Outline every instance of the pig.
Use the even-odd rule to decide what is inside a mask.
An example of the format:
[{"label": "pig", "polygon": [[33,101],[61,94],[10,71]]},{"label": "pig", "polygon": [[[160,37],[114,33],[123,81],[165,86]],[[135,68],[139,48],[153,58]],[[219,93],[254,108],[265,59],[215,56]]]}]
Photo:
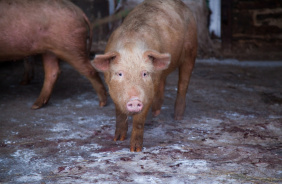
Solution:
[{"label": "pig", "polygon": [[105,81],[108,86],[110,95],[115,105],[116,111],[116,127],[114,141],[126,139],[128,127],[128,116],[132,116],[133,123],[130,144],[130,151],[135,152],[142,152],[143,144],[144,124],[150,107],[152,107],[152,114],[155,116],[159,115],[164,98],[164,94],[165,82],[168,74],[178,68],[179,70],[179,76],[177,94],[174,110],[174,116],[176,120],[181,120],[184,114],[186,103],[186,94],[197,53],[197,37],[196,22],[189,8],[180,0],[146,0],[132,10],[121,25],[112,33],[108,41],[104,54],[96,55],[91,62],[93,66],[99,71],[104,73]]},{"label": "pig", "polygon": [[[24,58],[28,56],[40,54],[42,55],[43,64],[45,75],[44,83],[39,96],[33,105],[31,109],[38,109],[48,102],[54,86],[60,72],[59,63],[59,59],[63,60],[73,66],[77,71],[88,79],[97,93],[99,98],[99,106],[105,106],[107,96],[106,91],[98,72],[92,67],[88,56],[90,52],[92,41],[92,27],[87,17],[80,8],[69,1],[65,0],[48,0],[44,1],[38,0],[0,0],[0,61],[9,61]],[[87,50],[88,29],[89,31],[89,41]]]}]

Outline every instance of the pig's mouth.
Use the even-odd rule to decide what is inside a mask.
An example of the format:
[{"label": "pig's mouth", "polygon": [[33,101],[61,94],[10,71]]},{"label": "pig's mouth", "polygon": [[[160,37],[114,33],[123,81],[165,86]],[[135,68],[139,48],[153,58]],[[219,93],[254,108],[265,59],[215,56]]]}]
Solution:
[{"label": "pig's mouth", "polygon": [[143,108],[143,103],[138,99],[140,98],[135,97],[133,99],[132,97],[126,105],[126,109],[127,107],[128,114],[132,115],[137,114],[141,112]]}]

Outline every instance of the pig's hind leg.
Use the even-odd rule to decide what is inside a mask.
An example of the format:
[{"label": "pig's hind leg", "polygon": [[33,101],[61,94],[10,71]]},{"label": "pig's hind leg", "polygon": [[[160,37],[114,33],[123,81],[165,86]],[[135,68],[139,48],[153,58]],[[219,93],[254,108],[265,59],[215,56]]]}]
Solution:
[{"label": "pig's hind leg", "polygon": [[195,56],[191,56],[191,55],[187,57],[184,57],[185,60],[182,63],[179,68],[179,77],[178,84],[177,97],[175,102],[174,115],[175,120],[182,120],[185,111],[186,103],[186,95],[190,79],[194,65],[195,60]]},{"label": "pig's hind leg", "polygon": [[87,58],[86,60],[78,57],[73,57],[68,60],[68,61],[78,72],[86,77],[91,83],[93,87],[97,93],[99,100],[99,106],[102,107],[106,105],[107,99],[107,94],[106,89],[100,77],[98,72],[93,68],[89,60]]},{"label": "pig's hind leg", "polygon": [[56,81],[60,73],[59,62],[57,57],[52,53],[49,52],[42,55],[43,57],[43,63],[45,76],[44,77],[44,83],[41,92],[39,96],[35,102],[32,107],[32,109],[38,109],[48,102],[48,101],[50,97]]}]

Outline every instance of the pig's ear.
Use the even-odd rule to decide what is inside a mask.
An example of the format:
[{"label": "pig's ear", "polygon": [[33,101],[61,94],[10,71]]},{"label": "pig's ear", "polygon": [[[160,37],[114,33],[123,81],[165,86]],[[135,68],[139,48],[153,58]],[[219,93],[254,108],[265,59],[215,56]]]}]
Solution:
[{"label": "pig's ear", "polygon": [[110,67],[110,63],[115,60],[116,60],[119,54],[116,52],[111,52],[107,53],[103,55],[96,55],[95,57],[91,62],[92,66],[99,71],[104,72],[108,71]]},{"label": "pig's ear", "polygon": [[151,61],[153,65],[155,70],[162,70],[167,69],[170,63],[171,59],[171,55],[168,53],[161,54],[161,53],[154,51],[150,51],[152,50],[148,51],[147,51],[144,53],[145,57],[146,57]]}]

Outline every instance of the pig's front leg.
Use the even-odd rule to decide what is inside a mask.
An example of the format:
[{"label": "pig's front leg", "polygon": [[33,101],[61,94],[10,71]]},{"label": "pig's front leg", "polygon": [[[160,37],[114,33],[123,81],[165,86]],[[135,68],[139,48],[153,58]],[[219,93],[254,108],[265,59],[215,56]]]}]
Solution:
[{"label": "pig's front leg", "polygon": [[125,140],[127,135],[128,127],[128,116],[120,111],[116,106],[116,127],[114,141],[120,140],[121,141]]},{"label": "pig's front leg", "polygon": [[177,97],[175,103],[175,112],[174,116],[175,120],[182,120],[185,111],[186,103],[186,95],[190,79],[194,65],[195,59],[195,57],[188,57],[184,63],[179,67],[179,79],[178,84]]},{"label": "pig's front leg", "polygon": [[130,145],[130,151],[133,152],[138,152],[142,151],[143,146],[143,142],[144,128],[146,118],[149,108],[148,106],[146,109],[144,109],[142,113],[134,115],[133,118],[133,125],[131,138]]}]

